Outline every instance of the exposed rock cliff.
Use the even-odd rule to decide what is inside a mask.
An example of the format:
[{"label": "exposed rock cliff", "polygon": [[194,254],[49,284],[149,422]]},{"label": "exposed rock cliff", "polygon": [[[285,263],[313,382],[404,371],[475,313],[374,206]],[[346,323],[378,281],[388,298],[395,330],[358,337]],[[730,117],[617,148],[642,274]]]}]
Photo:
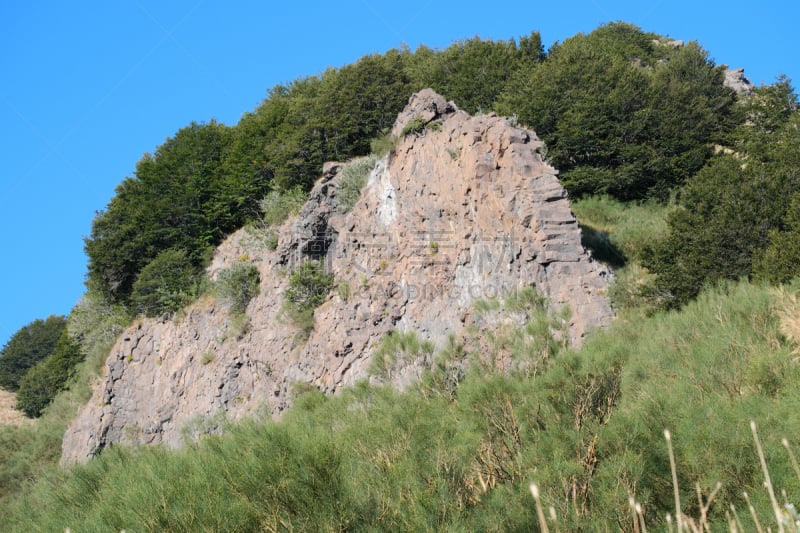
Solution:
[{"label": "exposed rock cliff", "polygon": [[734,90],[738,95],[751,96],[755,91],[755,86],[749,79],[744,76],[744,68],[730,69],[726,69],[724,85]]},{"label": "exposed rock cliff", "polygon": [[[390,331],[416,331],[420,338],[442,346],[451,334],[458,337],[471,322],[473,301],[503,295],[522,287],[535,286],[556,309],[568,305],[572,312],[568,335],[577,345],[588,330],[608,324],[613,315],[606,296],[610,273],[582,248],[579,229],[554,169],[543,162],[539,152],[542,144],[535,135],[494,114],[471,117],[429,89],[414,95],[393,127],[399,141],[393,154],[377,163],[360,198],[351,211],[342,215],[337,203],[343,165],[327,164],[300,215],[280,227],[276,251],[255,248],[245,230],[232,235],[218,250],[210,268],[211,276],[245,255],[260,268],[261,294],[248,304],[249,329],[235,328],[225,306],[208,297],[194,304],[180,317],[169,320],[140,320],[121,336],[111,353],[92,398],[71,424],[63,439],[63,462],[83,461],[111,443],[164,443],[177,447],[184,438],[181,431],[190,421],[223,413],[232,420],[262,409],[274,416],[286,408],[291,384],[306,381],[329,393],[366,376],[370,360],[381,339]],[[282,315],[281,305],[290,272],[301,260],[322,259],[340,285],[315,312],[315,327],[307,341],[298,340],[296,328]],[[397,372],[392,382],[401,387],[417,376],[425,361],[413,361]],[[411,120],[427,126],[403,137],[402,132]]]}]

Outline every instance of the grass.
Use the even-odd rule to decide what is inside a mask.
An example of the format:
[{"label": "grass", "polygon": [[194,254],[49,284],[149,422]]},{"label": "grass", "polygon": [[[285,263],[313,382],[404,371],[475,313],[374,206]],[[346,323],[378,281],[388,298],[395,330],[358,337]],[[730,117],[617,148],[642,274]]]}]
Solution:
[{"label": "grass", "polygon": [[15,408],[16,402],[16,397],[14,393],[0,389],[0,426],[13,425],[29,424],[34,421],[28,418],[20,411]]},{"label": "grass", "polygon": [[409,120],[407,124],[404,127],[401,133],[403,137],[414,134],[415,135],[422,133],[426,129],[427,123],[425,119],[419,116],[416,116]]},{"label": "grass", "polygon": [[435,351],[435,346],[429,341],[420,342],[415,332],[391,332],[382,338],[379,346],[373,355],[369,370],[369,374],[384,379],[391,379],[399,368],[418,359],[427,364]]},{"label": "grass", "polygon": [[279,236],[275,228],[292,216],[298,214],[306,200],[307,196],[301,186],[286,190],[274,190],[267,194],[260,202],[261,217],[248,223],[245,227],[246,237],[242,243],[255,250],[266,249],[272,251],[278,248]]},{"label": "grass", "polygon": [[[792,353],[798,347],[782,330],[782,315],[796,316],[787,303],[800,291],[798,284],[784,288],[785,297],[763,286],[741,283],[711,288],[679,312],[659,313],[645,319],[620,318],[610,329],[590,337],[579,352],[562,348],[533,374],[511,367],[502,376],[454,338],[445,352],[436,353],[431,370],[406,392],[361,383],[332,398],[307,390],[279,422],[252,421],[231,426],[225,435],[201,438],[183,450],[169,452],[160,448],[111,448],[85,466],[47,472],[0,506],[8,530],[139,530],[366,529],[411,530],[529,530],[537,528],[542,515],[552,531],[667,530],[667,512],[676,526],[676,486],[681,517],[708,523],[712,531],[728,527],[733,504],[741,521],[747,524],[750,504],[763,526],[777,530],[773,502],[763,486],[764,472],[750,427],[750,420],[758,420],[758,435],[778,503],[799,501],[800,480],[781,440],[796,448],[800,425],[795,410],[800,401],[800,371]],[[487,302],[481,312],[487,322],[503,314],[535,313],[537,299],[522,295],[510,302]],[[407,334],[387,343],[393,352],[421,353],[422,344]],[[662,433],[664,427],[671,431],[672,463]],[[509,350],[529,351],[527,343],[507,344]],[[531,499],[530,484],[536,482],[540,502]]]},{"label": "grass", "polygon": [[627,262],[640,260],[642,251],[650,244],[665,237],[668,233],[666,218],[672,207],[655,202],[638,203],[623,203],[606,196],[591,196],[572,202],[572,208],[583,230],[584,245],[591,250],[595,258],[616,267],[624,266]]},{"label": "grass", "polygon": [[349,212],[360,198],[362,189],[366,185],[369,174],[374,169],[378,159],[373,155],[355,159],[347,163],[342,170],[343,175],[337,193],[337,210],[341,213],[345,213]]},{"label": "grass", "polygon": [[650,314],[662,308],[664,299],[655,288],[654,277],[648,270],[641,266],[642,255],[651,244],[663,238],[668,234],[667,217],[673,207],[655,202],[638,203],[623,203],[606,196],[591,196],[572,202],[572,208],[582,228],[582,244],[590,251],[595,259],[606,264],[614,270],[615,282],[610,291],[611,301],[618,310],[636,309],[641,314]]},{"label": "grass", "polygon": [[299,187],[286,190],[276,190],[269,193],[260,203],[263,224],[268,228],[276,226],[280,224],[291,216],[297,214],[306,200],[306,193]]},{"label": "grass", "polygon": [[[289,278],[289,286],[284,295],[284,301],[281,308],[283,312],[299,330],[297,340],[302,342],[307,339],[314,327],[314,310],[321,305],[335,284],[333,274],[326,272],[323,265],[316,261],[308,261],[303,263],[292,272]],[[349,286],[346,294],[349,298]],[[340,289],[339,295],[343,297]]]},{"label": "grass", "polygon": [[390,133],[384,135],[371,140],[370,143],[371,153],[377,157],[382,158],[394,152],[398,142],[398,138]]},{"label": "grass", "polygon": [[244,314],[249,303],[260,291],[260,276],[257,266],[241,258],[228,268],[223,269],[218,273],[215,288],[218,296],[228,304],[231,314],[236,315]]}]

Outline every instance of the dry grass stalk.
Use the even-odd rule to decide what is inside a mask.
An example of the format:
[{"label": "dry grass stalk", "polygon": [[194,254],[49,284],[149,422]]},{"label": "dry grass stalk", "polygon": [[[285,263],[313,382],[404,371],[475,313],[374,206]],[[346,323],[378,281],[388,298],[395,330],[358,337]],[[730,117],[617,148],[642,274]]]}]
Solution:
[{"label": "dry grass stalk", "polygon": [[782,440],[782,444],[786,450],[788,454],[794,470],[797,476],[800,481],[800,466],[794,454],[791,450],[789,444],[788,439],[784,438]]},{"label": "dry grass stalk", "polygon": [[696,491],[699,503],[701,516],[699,525],[702,531],[709,531],[710,527],[708,521],[708,512],[715,497],[723,485],[718,481],[705,503],[704,502],[699,482],[696,485]]},{"label": "dry grass stalk", "polygon": [[16,402],[16,395],[12,392],[7,391],[0,389],[0,425],[21,425],[33,423],[33,420],[28,418],[20,411],[15,408]]},{"label": "dry grass stalk", "polygon": [[636,503],[633,496],[629,496],[628,502],[632,513],[634,533],[640,533],[638,516],[637,515],[635,507],[636,507]]},{"label": "dry grass stalk", "polygon": [[553,524],[556,533],[560,533],[556,511],[554,507],[550,505],[549,509],[549,513],[550,519]]},{"label": "dry grass stalk", "polygon": [[[736,510],[735,506],[732,504],[730,504],[731,513],[732,513],[735,523],[737,529],[736,530],[741,531],[744,532],[745,530]],[[735,530],[732,526],[731,530],[732,532],[735,531]]]},{"label": "dry grass stalk", "polygon": [[750,500],[747,492],[744,492],[743,495],[746,501],[752,518],[758,532],[759,533],[764,533],[764,529],[761,525],[756,512]]},{"label": "dry grass stalk", "polygon": [[674,493],[676,512],[676,517],[677,529],[679,532],[683,531],[683,524],[678,483],[676,466],[674,453],[671,442],[671,435],[669,430],[665,430],[664,435],[667,442],[670,462]]},{"label": "dry grass stalk", "polygon": [[647,533],[647,529],[642,506],[640,503],[635,503],[635,511],[639,521],[641,528],[642,533]]},{"label": "dry grass stalk", "polygon": [[779,533],[784,533],[782,512],[776,498],[766,462],[764,453],[758,435],[755,421],[751,421],[750,425],[756,445],[757,450],[763,472],[765,478],[765,482],[778,526]]},{"label": "dry grass stalk", "polygon": [[549,529],[546,522],[543,510],[541,505],[539,491],[538,487],[534,482],[530,486],[530,490],[535,501],[536,511],[537,509],[537,515],[542,533],[549,533]]},{"label": "dry grass stalk", "polygon": [[779,318],[780,322],[780,332],[791,342],[795,344],[794,354],[800,357],[800,304],[796,294],[789,293],[783,288],[778,288],[773,291],[777,301],[775,312]]}]

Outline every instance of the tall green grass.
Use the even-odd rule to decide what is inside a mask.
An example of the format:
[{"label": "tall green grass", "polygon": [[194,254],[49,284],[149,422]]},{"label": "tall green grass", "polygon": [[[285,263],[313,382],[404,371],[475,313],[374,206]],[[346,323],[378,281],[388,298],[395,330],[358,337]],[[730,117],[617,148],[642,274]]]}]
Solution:
[{"label": "tall green grass", "polygon": [[641,203],[630,202],[624,203],[607,196],[589,196],[572,202],[572,208],[582,228],[582,243],[590,251],[595,259],[612,267],[615,274],[615,282],[610,289],[610,297],[617,310],[635,309],[646,314],[651,313],[662,307],[663,299],[655,288],[654,276],[641,265],[642,258],[649,246],[666,237],[668,233],[667,216],[674,206],[652,201]]},{"label": "tall green grass", "polygon": [[[140,531],[339,530],[344,529],[534,531],[540,522],[528,486],[535,481],[543,506],[552,507],[562,531],[634,530],[630,497],[638,501],[647,527],[664,530],[666,513],[676,513],[664,428],[671,429],[682,512],[698,517],[697,486],[707,496],[720,481],[722,487],[708,513],[713,528],[725,527],[730,503],[745,514],[747,507],[742,495],[745,490],[764,524],[770,524],[772,509],[748,421],[757,420],[776,495],[783,489],[789,502],[800,502],[800,483],[780,442],[785,437],[796,450],[800,436],[800,370],[779,321],[785,301],[766,288],[745,283],[710,289],[680,312],[660,313],[643,320],[623,319],[588,340],[581,351],[561,351],[534,374],[513,370],[501,375],[454,344],[448,351],[472,361],[461,380],[449,381],[441,376],[452,367],[440,363],[416,387],[403,392],[362,383],[333,398],[314,391],[300,396],[281,422],[248,422],[232,426],[224,436],[210,436],[182,450],[111,448],[84,466],[50,473],[0,507],[8,530]],[[786,290],[796,295],[797,285]]]},{"label": "tall green grass", "polygon": [[80,345],[86,359],[77,365],[74,378],[69,382],[67,390],[59,392],[34,425],[18,426],[0,426],[0,502],[20,491],[29,484],[34,483],[50,469],[54,468],[60,457],[62,437],[70,420],[75,417],[80,406],[89,400],[94,382],[116,338],[131,318],[120,306],[110,305],[99,295],[89,290],[71,311],[67,325],[70,334]]}]

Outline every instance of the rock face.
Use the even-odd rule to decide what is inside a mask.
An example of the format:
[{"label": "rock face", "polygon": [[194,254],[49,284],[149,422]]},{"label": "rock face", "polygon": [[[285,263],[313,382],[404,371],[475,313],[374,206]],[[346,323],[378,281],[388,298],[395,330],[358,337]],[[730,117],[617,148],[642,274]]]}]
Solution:
[{"label": "rock face", "polygon": [[744,68],[738,68],[736,69],[727,69],[725,76],[724,85],[734,90],[739,95],[751,96],[755,90],[755,85],[751,83],[749,79],[744,76]]},{"label": "rock face", "polygon": [[[376,347],[389,331],[415,331],[419,338],[443,346],[453,334],[457,339],[472,322],[472,304],[479,299],[500,297],[520,288],[535,286],[555,310],[568,305],[572,312],[568,330],[572,344],[580,344],[588,330],[608,324],[613,316],[606,294],[610,276],[606,268],[593,261],[581,245],[581,233],[555,171],[538,154],[542,144],[534,133],[512,126],[507,119],[490,114],[472,117],[429,89],[413,95],[392,129],[399,139],[393,154],[378,161],[358,202],[348,213],[339,212],[338,193],[343,177],[344,164],[329,163],[299,215],[280,226],[278,246],[272,251],[258,245],[252,234],[241,229],[219,247],[209,270],[212,277],[237,260],[249,260],[259,267],[262,291],[247,307],[248,326],[234,321],[225,305],[207,297],[173,320],[141,319],[123,334],[114,347],[89,403],[79,413],[64,436],[62,463],[82,462],[112,443],[162,443],[177,447],[195,432],[214,431],[220,418],[235,419],[259,412],[275,417],[288,406],[291,384],[307,382],[330,394],[365,377]],[[305,260],[321,260],[336,277],[337,288],[315,312],[315,327],[306,341],[281,309],[291,270]],[[410,361],[390,381],[403,388],[419,374],[426,361]],[[412,120],[426,123],[424,130],[402,136],[404,127]]]}]

